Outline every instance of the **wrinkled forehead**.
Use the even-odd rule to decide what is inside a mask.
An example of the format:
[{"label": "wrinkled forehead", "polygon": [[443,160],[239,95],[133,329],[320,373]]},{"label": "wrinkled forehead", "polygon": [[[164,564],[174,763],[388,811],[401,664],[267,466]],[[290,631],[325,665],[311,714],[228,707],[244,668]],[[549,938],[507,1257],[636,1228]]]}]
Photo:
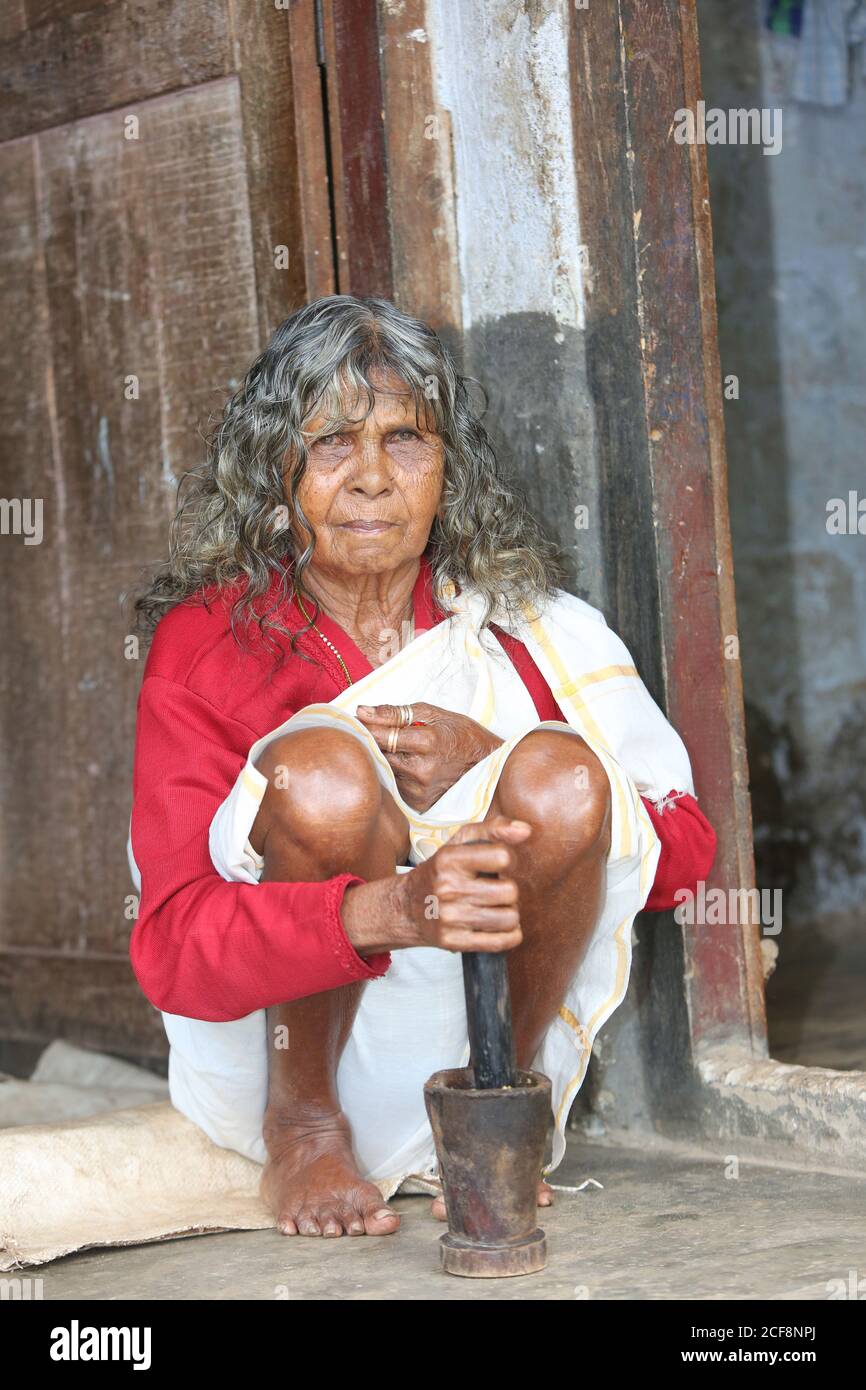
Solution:
[{"label": "wrinkled forehead", "polygon": [[397,425],[409,421],[430,432],[438,432],[440,426],[439,413],[435,407],[435,397],[428,382],[411,382],[400,376],[394,369],[379,367],[363,372],[341,369],[316,393],[312,393],[305,404],[305,413],[302,427],[304,434],[317,434],[350,424],[360,424],[373,413],[384,423]]}]

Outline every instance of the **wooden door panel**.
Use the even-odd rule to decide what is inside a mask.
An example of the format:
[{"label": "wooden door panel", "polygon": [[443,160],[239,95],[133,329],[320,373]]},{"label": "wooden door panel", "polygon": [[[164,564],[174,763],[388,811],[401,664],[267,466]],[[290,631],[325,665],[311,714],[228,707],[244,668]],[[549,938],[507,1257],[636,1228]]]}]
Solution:
[{"label": "wooden door panel", "polygon": [[4,316],[17,330],[3,339],[0,444],[3,498],[43,498],[43,543],[25,546],[20,535],[0,537],[0,645],[17,656],[0,670],[0,795],[4,811],[0,833],[0,1009],[3,1037],[41,1043],[57,1035],[127,1053],[164,1052],[160,1020],[141,995],[129,966],[126,856],[136,699],[143,663],[124,656],[130,618],[118,601],[165,552],[177,478],[205,457],[201,434],[277,323],[307,296],[287,13],[246,0],[223,4],[150,0],[139,4],[33,0],[3,14],[0,59],[10,77],[0,101],[0,221]]},{"label": "wooden door panel", "polygon": [[[198,429],[222,403],[227,383],[258,346],[255,283],[238,86],[234,77],[137,106],[140,138],[125,140],[119,113],[111,113],[37,136],[42,173],[43,245],[49,314],[57,342],[55,373],[61,448],[69,474],[72,521],[138,533],[152,521],[157,529],[145,540],[164,539],[165,515],[174,508],[169,484],[203,457]],[[107,440],[118,440],[124,467],[117,471],[106,455]],[[139,399],[125,400],[124,384],[130,375],[139,378]]]},{"label": "wooden door panel", "polygon": [[122,969],[116,957],[90,951],[85,955],[67,955],[29,950],[0,952],[0,998],[3,1010],[3,1027],[0,1036],[5,1068],[18,1057],[32,1065],[44,1045],[53,1038],[64,1037],[80,1045],[133,1057],[163,1057],[167,1051],[161,1015],[144,1000],[130,969]]},{"label": "wooden door panel", "polygon": [[[236,73],[239,81],[249,188],[248,198],[256,266],[256,297],[262,330],[267,335],[306,294],[288,12],[257,0],[165,0],[30,0],[0,22],[0,59],[5,77],[0,89],[0,142],[112,110],[123,116],[136,113],[140,102]],[[307,180],[323,165],[323,153],[308,151]],[[276,250],[287,247],[290,262],[286,268]],[[304,0],[305,14],[312,13],[312,0]]]},{"label": "wooden door panel", "polygon": [[[28,545],[21,534],[0,535],[0,582],[5,600],[0,607],[0,735],[3,753],[0,763],[0,802],[3,818],[0,865],[3,945],[25,942],[57,917],[61,908],[61,885],[39,831],[42,800],[50,798],[67,807],[67,778],[51,742],[53,731],[62,739],[65,699],[57,662],[61,577],[58,553],[47,543]],[[50,369],[46,368],[48,337],[44,274],[39,248],[39,217],[34,142],[25,140],[0,147],[0,265],[2,269],[4,319],[10,328],[0,336],[0,438],[2,442],[2,497],[8,502],[42,501],[44,525],[55,488],[56,433]]]},{"label": "wooden door panel", "polygon": [[[43,387],[28,403],[32,445],[22,450],[17,411],[3,409],[4,452],[14,465],[4,476],[7,494],[44,497],[44,537],[41,546],[3,545],[5,589],[18,598],[0,617],[9,649],[21,643],[34,664],[7,666],[3,687],[4,733],[11,752],[1,774],[5,804],[18,806],[5,841],[3,946],[50,948],[62,952],[115,951],[125,963],[129,926],[123,915],[130,765],[140,664],[124,657],[127,623],[118,599],[136,581],[141,561],[161,554],[175,498],[175,479],[204,456],[198,428],[220,405],[235,370],[258,350],[258,326],[238,83],[231,78],[140,106],[140,140],[125,140],[115,112],[5,146],[12,222],[29,209],[24,242],[32,249],[32,263],[19,268],[20,322],[40,324],[39,340],[25,357],[14,346],[5,365],[13,402],[33,379]],[[33,873],[37,846],[43,871]],[[25,710],[36,726],[20,723]]]},{"label": "wooden door panel", "polygon": [[0,139],[6,140],[147,99],[161,93],[205,82],[233,71],[228,5],[200,0],[115,0],[109,4],[83,6],[75,3],[27,6],[25,26],[4,42],[2,55],[4,78],[0,92]]}]

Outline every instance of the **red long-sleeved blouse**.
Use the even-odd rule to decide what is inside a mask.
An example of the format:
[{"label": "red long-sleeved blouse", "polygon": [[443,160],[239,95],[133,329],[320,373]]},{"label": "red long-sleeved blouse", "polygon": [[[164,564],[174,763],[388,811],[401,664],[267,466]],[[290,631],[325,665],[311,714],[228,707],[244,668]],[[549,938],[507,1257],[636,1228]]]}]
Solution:
[{"label": "red long-sleeved blouse", "polygon": [[[195,600],[175,606],[159,623],[147,661],[138,704],[130,846],[141,876],[140,904],[130,946],[133,969],[147,999],[166,1012],[211,1021],[230,1021],[262,1008],[386,973],[391,954],[358,955],[345,933],[339,911],[346,888],[366,880],[349,872],[321,882],[267,882],[256,885],[223,881],[212,865],[208,842],[209,823],[231,789],[253,743],[307,704],[331,701],[346,683],[336,658],[315,633],[304,633],[297,644],[313,661],[289,654],[279,668],[264,647],[244,651],[232,635],[229,619],[231,591],[213,595],[206,606]],[[692,797],[686,793],[661,811],[644,801],[663,847],[647,909],[662,910],[674,906],[674,892],[706,877],[715,854],[716,836]],[[564,719],[550,690],[525,646],[504,632],[493,629],[534,700],[540,719]],[[354,682],[370,672],[370,663],[341,627],[321,613],[316,624],[339,650]],[[435,625],[445,617],[433,602],[429,564],[423,558],[413,594],[416,632]],[[297,631],[305,622],[293,603],[280,614],[285,626]]]}]

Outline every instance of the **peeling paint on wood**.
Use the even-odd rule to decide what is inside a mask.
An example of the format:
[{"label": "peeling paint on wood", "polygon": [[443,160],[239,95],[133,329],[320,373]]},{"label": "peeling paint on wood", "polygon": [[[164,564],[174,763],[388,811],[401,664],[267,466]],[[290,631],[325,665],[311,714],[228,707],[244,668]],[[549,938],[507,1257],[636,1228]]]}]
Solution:
[{"label": "peeling paint on wood", "polygon": [[579,216],[573,178],[573,154],[570,123],[562,118],[569,101],[568,46],[562,4],[465,6],[460,0],[428,0],[428,29],[433,38],[437,106],[451,111],[455,127],[455,177],[464,328],[508,314],[550,312],[560,327],[583,327]]}]

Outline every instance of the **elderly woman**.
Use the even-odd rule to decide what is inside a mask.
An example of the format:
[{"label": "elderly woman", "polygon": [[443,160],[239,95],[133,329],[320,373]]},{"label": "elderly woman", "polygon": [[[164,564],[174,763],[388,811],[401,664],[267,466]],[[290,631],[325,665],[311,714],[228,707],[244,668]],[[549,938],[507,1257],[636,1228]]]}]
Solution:
[{"label": "elderly woman", "polygon": [[[438,1193],[435,1151],[424,1108],[423,1084],[431,1072],[469,1060],[460,952],[508,952],[517,1065],[552,1077],[555,1121],[551,1170],[562,1157],[568,1108],[584,1077],[594,1035],[625,994],[633,917],[643,907],[664,909],[710,869],[716,838],[695,803],[687,754],[600,613],[562,589],[554,551],[504,478],[454,362],[431,330],[384,301],[335,295],[307,305],[283,323],[226,408],[208,459],[175,521],[170,559],[137,604],[145,624],[156,629],[139,700],[130,860],[142,896],[130,952],[138,981],[163,1014],[170,1045],[172,1101],[216,1141],[264,1164],[262,1190],[281,1231],[302,1235],[387,1234],[400,1224],[386,1200],[398,1189]],[[540,1174],[539,1203],[552,1200]]]}]

